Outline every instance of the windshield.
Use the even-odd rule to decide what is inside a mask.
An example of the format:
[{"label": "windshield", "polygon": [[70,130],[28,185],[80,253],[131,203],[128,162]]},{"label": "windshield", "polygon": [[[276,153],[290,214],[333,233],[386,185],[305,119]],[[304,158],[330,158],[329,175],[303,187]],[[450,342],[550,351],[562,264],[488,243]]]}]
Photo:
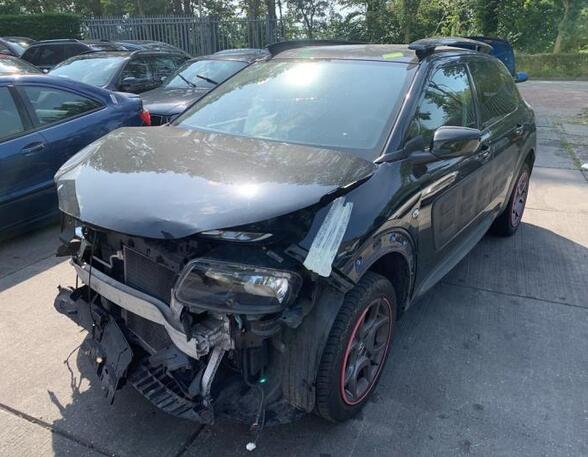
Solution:
[{"label": "windshield", "polygon": [[100,87],[106,86],[110,82],[125,60],[125,57],[101,57],[97,58],[77,58],[63,63],[52,70],[49,74],[65,77],[92,85]]},{"label": "windshield", "polygon": [[28,73],[43,73],[39,69],[25,61],[18,59],[14,59],[5,57],[0,59],[0,74]]},{"label": "windshield", "polygon": [[200,60],[198,61],[189,63],[183,66],[166,82],[165,87],[170,88],[178,88],[201,87],[208,89],[225,80],[246,66],[246,62],[227,60]]},{"label": "windshield", "polygon": [[371,160],[376,158],[388,132],[392,116],[396,113],[411,73],[407,65],[397,63],[354,60],[322,60],[318,61],[275,60],[252,65],[203,98],[174,122],[178,127],[194,128],[249,137],[339,149],[349,150]]}]

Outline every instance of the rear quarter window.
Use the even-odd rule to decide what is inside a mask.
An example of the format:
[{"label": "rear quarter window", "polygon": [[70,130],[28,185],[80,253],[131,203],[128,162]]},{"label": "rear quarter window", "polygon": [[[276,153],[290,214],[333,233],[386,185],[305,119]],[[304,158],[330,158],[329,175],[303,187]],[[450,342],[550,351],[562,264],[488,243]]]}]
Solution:
[{"label": "rear quarter window", "polygon": [[482,127],[485,128],[503,118],[517,109],[521,100],[512,77],[504,65],[497,61],[493,60],[470,61],[469,65],[476,88]]}]

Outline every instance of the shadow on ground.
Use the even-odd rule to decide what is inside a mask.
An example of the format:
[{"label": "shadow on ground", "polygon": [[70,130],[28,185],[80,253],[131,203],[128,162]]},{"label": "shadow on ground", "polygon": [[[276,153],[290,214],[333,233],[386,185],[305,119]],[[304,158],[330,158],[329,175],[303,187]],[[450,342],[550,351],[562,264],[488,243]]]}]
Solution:
[{"label": "shadow on ground", "polygon": [[[399,323],[397,337],[379,387],[360,417],[345,424],[333,425],[311,415],[296,423],[265,430],[254,455],[321,456],[362,455],[454,456],[458,455],[527,456],[588,455],[588,436],[586,432],[588,396],[588,311],[574,303],[546,301],[540,297],[519,296],[517,290],[495,290],[467,279],[469,272],[479,268],[478,278],[498,278],[497,287],[509,271],[517,270],[520,283],[543,281],[542,290],[559,290],[563,276],[524,270],[545,262],[566,274],[581,274],[575,263],[581,260],[584,269],[588,263],[588,249],[553,232],[531,224],[524,224],[517,235],[509,239],[485,238],[448,278],[461,285],[451,284],[446,280],[410,309]],[[210,456],[251,455],[244,448],[250,437],[246,426],[224,423],[205,428],[197,435],[199,427],[160,413],[128,387],[120,391],[113,407],[96,401],[101,394],[89,362],[81,354],[77,359],[77,370],[72,370],[72,403],[60,406],[61,418],[53,423],[53,428],[69,433],[104,455]],[[54,454],[64,456],[63,440],[54,439]],[[82,391],[76,376],[88,377],[91,386]],[[577,284],[579,296],[588,297],[588,284]],[[510,261],[513,255],[526,258],[522,264]],[[458,280],[466,277],[467,285]]]}]

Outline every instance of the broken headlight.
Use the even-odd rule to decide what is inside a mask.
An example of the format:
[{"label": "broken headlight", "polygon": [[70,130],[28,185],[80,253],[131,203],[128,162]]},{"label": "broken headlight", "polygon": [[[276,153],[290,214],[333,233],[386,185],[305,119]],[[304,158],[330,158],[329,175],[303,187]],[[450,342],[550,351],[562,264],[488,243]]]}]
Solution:
[{"label": "broken headlight", "polygon": [[175,299],[186,306],[215,311],[242,314],[266,314],[280,311],[294,299],[302,283],[301,277],[297,273],[256,266],[238,264],[208,259],[198,259],[188,264],[181,275],[175,288]]}]

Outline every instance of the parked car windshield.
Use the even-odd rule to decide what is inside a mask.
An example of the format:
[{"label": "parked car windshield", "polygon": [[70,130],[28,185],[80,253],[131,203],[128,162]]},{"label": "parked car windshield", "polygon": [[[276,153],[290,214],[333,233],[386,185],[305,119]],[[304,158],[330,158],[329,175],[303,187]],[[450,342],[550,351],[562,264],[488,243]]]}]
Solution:
[{"label": "parked car windshield", "polygon": [[391,118],[397,110],[413,71],[406,65],[399,63],[355,60],[274,60],[252,65],[203,98],[174,122],[175,126],[199,129],[256,138],[331,148],[349,150],[371,160],[376,158],[388,132]]},{"label": "parked car windshield", "polygon": [[183,66],[173,75],[168,80],[163,87],[172,88],[183,88],[196,87],[213,88],[218,83],[222,82],[246,66],[246,62],[230,60],[215,60],[201,60],[189,63]]},{"label": "parked car windshield", "polygon": [[110,82],[125,60],[124,56],[107,56],[109,57],[79,58],[75,58],[64,62],[50,71],[50,74],[65,77],[99,87],[105,86]]}]

